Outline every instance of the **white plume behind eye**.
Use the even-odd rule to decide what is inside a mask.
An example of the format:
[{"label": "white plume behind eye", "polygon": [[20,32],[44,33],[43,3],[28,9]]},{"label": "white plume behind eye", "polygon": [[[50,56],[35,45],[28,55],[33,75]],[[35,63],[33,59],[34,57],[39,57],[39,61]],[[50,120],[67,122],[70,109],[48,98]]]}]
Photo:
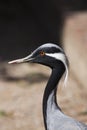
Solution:
[{"label": "white plume behind eye", "polygon": [[67,82],[68,76],[68,67],[66,57],[63,53],[49,53],[51,54],[47,53],[46,54],[46,55],[54,58],[61,61],[61,63],[62,61],[64,65],[66,70],[65,72],[64,81],[64,85],[65,87]]}]

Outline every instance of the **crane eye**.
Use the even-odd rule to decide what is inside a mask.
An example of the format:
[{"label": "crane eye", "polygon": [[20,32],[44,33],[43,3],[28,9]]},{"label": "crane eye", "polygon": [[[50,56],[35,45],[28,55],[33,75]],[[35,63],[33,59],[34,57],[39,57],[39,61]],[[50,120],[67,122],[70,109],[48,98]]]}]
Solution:
[{"label": "crane eye", "polygon": [[45,52],[44,51],[40,51],[40,56],[44,56],[45,54]]}]

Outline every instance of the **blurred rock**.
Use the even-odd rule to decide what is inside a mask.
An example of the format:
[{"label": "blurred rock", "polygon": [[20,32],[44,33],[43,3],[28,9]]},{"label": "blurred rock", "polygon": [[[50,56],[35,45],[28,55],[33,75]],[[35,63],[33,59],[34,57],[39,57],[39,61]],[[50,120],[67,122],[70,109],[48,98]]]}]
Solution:
[{"label": "blurred rock", "polygon": [[78,80],[78,87],[82,86],[82,90],[84,87],[87,91],[87,70],[86,72],[87,68],[87,12],[77,12],[76,14],[76,12],[71,15],[66,17],[64,29],[63,38],[64,47],[70,62],[70,68],[71,72],[74,77],[77,82]]}]

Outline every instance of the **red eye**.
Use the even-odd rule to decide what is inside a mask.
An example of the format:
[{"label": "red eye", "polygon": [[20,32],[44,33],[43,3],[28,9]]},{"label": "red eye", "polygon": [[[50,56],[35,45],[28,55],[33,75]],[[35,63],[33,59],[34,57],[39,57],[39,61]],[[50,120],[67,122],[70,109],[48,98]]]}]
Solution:
[{"label": "red eye", "polygon": [[42,50],[40,53],[41,56],[44,56],[45,54],[44,50],[43,52]]}]

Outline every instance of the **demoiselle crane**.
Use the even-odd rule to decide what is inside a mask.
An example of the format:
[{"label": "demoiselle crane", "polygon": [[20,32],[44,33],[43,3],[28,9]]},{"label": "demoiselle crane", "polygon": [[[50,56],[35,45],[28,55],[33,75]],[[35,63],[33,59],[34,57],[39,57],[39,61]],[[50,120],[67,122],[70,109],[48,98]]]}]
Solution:
[{"label": "demoiselle crane", "polygon": [[58,84],[60,80],[64,73],[65,75],[65,81],[63,82],[66,82],[68,74],[68,60],[66,55],[65,54],[63,49],[57,45],[56,44],[48,43],[47,43],[42,45],[35,50],[29,55],[27,57],[15,60],[9,62],[9,64],[16,63],[21,63],[26,62],[37,63],[50,67],[52,70],[52,72],[45,89],[43,99],[43,114],[45,129],[48,130],[87,130],[87,125],[84,124],[64,114],[60,108],[57,102],[56,95],[57,87],[58,89],[57,84]]}]

